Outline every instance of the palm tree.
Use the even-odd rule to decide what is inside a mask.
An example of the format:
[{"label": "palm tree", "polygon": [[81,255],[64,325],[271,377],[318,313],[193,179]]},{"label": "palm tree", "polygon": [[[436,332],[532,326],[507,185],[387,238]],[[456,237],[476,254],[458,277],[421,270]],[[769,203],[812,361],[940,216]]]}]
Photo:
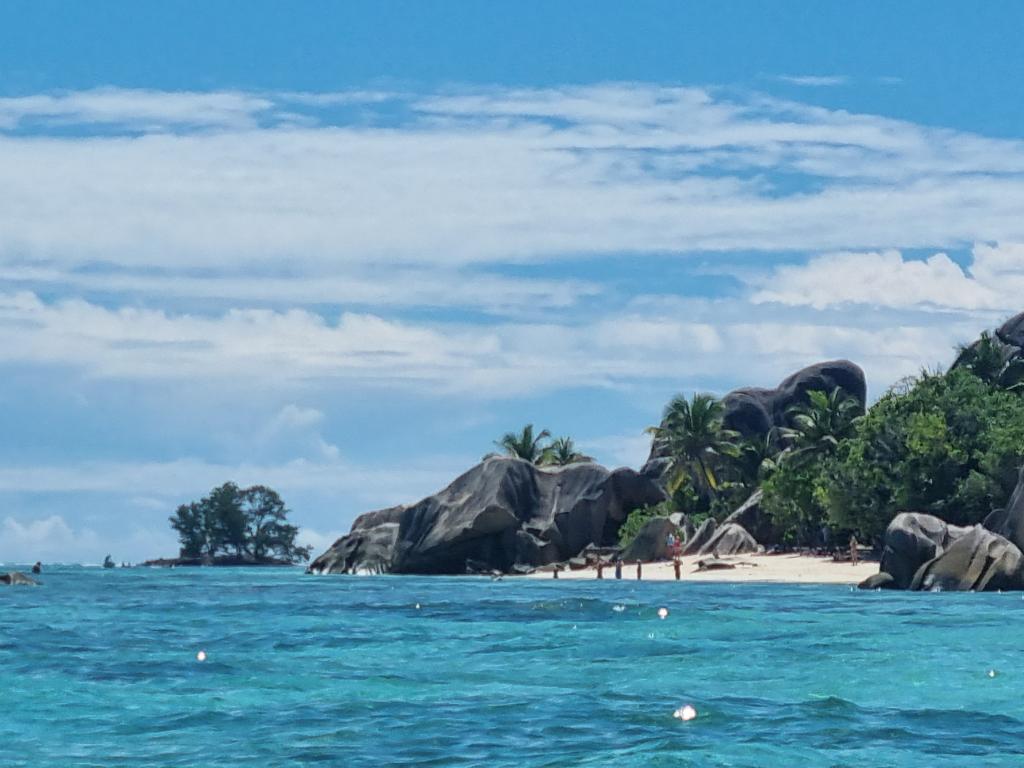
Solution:
[{"label": "palm tree", "polygon": [[828,393],[818,390],[807,391],[807,402],[791,406],[787,412],[792,427],[781,429],[782,436],[789,441],[791,448],[790,458],[806,459],[816,455],[832,453],[838,446],[840,441],[851,436],[857,421],[865,412],[860,401],[839,386]]},{"label": "palm tree", "polygon": [[738,450],[733,441],[739,436],[737,432],[723,428],[724,407],[721,402],[711,394],[697,393],[689,401],[682,395],[675,396],[665,408],[661,425],[646,430],[659,443],[663,446],[672,463],[673,477],[669,484],[669,492],[674,492],[688,479],[693,482],[695,489],[713,496],[718,494],[718,484],[713,465],[720,456],[735,456]]},{"label": "palm tree", "polygon": [[744,485],[751,487],[756,487],[777,468],[779,462],[784,455],[784,447],[781,443],[778,430],[774,427],[763,435],[754,435],[741,440],[737,445],[737,450],[733,463]]},{"label": "palm tree", "polygon": [[507,455],[520,458],[535,464],[539,463],[543,457],[546,449],[540,442],[550,437],[550,433],[546,428],[534,437],[533,424],[527,424],[520,433],[508,432],[499,440],[494,443],[504,450]]},{"label": "palm tree", "polygon": [[974,344],[962,348],[954,367],[965,367],[982,380],[1000,389],[1008,391],[1024,391],[1024,361],[1015,348],[1005,344],[985,330]]},{"label": "palm tree", "polygon": [[568,437],[561,437],[552,441],[552,443],[544,449],[540,462],[541,465],[561,466],[581,462],[592,462],[592,458],[577,451],[573,440]]}]

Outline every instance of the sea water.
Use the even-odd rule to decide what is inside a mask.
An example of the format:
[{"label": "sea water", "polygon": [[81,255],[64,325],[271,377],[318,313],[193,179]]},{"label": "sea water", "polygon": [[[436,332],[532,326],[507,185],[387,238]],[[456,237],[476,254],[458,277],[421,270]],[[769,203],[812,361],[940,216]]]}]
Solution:
[{"label": "sea water", "polygon": [[[56,567],[45,569],[40,588],[0,588],[0,767],[185,766],[610,766],[1021,766],[1024,760],[1024,603],[1020,594],[913,594],[851,591],[848,587],[458,578],[306,576],[298,569],[113,569]],[[672,713],[689,703],[698,715],[686,723]]]}]

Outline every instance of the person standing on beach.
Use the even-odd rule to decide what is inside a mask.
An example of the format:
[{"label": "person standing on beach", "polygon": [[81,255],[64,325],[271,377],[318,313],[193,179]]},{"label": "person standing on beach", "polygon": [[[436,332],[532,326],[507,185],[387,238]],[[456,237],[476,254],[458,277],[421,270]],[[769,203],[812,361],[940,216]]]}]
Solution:
[{"label": "person standing on beach", "polygon": [[667,534],[666,541],[666,551],[671,554],[674,553],[676,542],[676,538],[671,531]]},{"label": "person standing on beach", "polygon": [[859,555],[858,548],[858,542],[855,534],[851,534],[849,542],[851,564],[855,566],[858,564]]},{"label": "person standing on beach", "polygon": [[642,580],[642,563],[639,559],[636,562],[636,576],[637,580]]},{"label": "person standing on beach", "polygon": [[622,560],[615,560],[615,579],[622,579]]},{"label": "person standing on beach", "polygon": [[678,556],[673,558],[673,566],[674,570],[675,580],[681,580],[681,563]]},{"label": "person standing on beach", "polygon": [[599,559],[596,565],[596,575],[597,579],[603,579],[603,574],[604,562]]}]

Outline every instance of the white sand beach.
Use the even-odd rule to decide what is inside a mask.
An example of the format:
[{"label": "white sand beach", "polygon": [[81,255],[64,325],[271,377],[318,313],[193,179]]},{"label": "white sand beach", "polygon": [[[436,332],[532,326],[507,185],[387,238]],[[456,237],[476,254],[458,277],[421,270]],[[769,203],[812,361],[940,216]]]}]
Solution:
[{"label": "white sand beach", "polygon": [[[681,558],[681,580],[707,582],[758,582],[824,584],[856,584],[879,571],[878,562],[862,561],[856,565],[834,561],[830,558],[796,554],[758,554],[721,558],[719,562],[733,564],[735,568],[697,570],[699,560],[708,560],[708,556],[694,556]],[[675,579],[673,562],[645,562],[642,567],[642,580],[670,581]],[[596,568],[588,568],[577,570],[564,570],[559,573],[559,579],[597,579]],[[623,565],[622,579],[636,580],[636,564]],[[533,573],[525,578],[553,579],[551,571]],[[614,567],[605,566],[603,574],[604,579],[615,579]]]}]

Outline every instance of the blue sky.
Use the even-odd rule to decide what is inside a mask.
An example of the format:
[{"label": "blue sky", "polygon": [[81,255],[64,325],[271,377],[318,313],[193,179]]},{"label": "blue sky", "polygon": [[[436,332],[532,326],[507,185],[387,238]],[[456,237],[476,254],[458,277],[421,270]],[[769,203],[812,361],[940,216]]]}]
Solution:
[{"label": "blue sky", "polygon": [[0,6],[0,393],[6,438],[0,449],[0,561],[138,559],[174,551],[166,518],[175,506],[226,480],[270,483],[282,492],[310,544],[324,546],[361,512],[435,491],[487,451],[497,435],[528,422],[568,435],[607,464],[638,464],[647,448],[643,432],[674,392],[774,384],[793,369],[820,359],[850,357],[865,367],[874,396],[902,376],[949,361],[954,346],[1024,307],[1024,157],[1020,4],[916,3],[481,3],[73,3],[32,1]]}]

